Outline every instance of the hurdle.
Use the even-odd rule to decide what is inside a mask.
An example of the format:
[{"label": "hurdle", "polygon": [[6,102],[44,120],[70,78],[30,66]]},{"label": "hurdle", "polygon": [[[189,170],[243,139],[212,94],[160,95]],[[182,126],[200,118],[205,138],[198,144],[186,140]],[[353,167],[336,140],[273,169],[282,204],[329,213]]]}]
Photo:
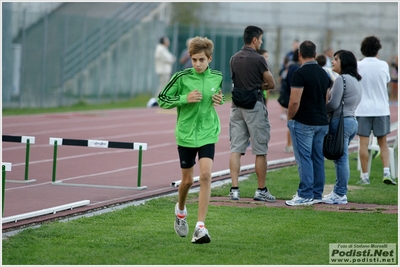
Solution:
[{"label": "hurdle", "polygon": [[[141,179],[142,157],[142,151],[147,149],[147,143],[138,143],[120,142],[97,140],[82,140],[76,139],[54,138],[50,138],[49,143],[54,146],[53,155],[52,185],[58,185],[88,187],[107,188],[118,189],[139,190],[146,189],[148,186],[141,186]],[[100,148],[109,148],[128,149],[139,150],[138,164],[137,183],[137,187],[116,186],[100,185],[84,184],[62,183],[62,181],[56,181],[57,157],[57,153],[58,145],[79,146],[91,147]]]},{"label": "hurdle", "polygon": [[24,179],[23,181],[15,180],[6,180],[6,182],[21,183],[26,183],[35,182],[36,180],[34,179],[30,180],[28,179],[29,169],[30,146],[30,144],[35,144],[35,137],[31,136],[20,136],[2,135],[2,142],[7,142],[26,143],[25,167],[25,174]]},{"label": "hurdle", "polygon": [[6,162],[2,162],[2,215],[4,215],[4,208],[5,190],[6,172],[7,171],[11,171],[12,165],[11,163]]}]

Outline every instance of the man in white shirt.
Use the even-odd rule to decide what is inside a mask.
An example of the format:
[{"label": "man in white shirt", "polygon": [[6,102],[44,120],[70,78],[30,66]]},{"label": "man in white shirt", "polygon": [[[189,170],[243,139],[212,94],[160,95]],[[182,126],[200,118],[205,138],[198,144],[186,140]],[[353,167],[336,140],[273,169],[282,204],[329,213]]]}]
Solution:
[{"label": "man in white shirt", "polygon": [[147,107],[157,106],[157,101],[156,99],[161,91],[162,91],[168,82],[171,76],[172,70],[172,65],[176,62],[176,58],[168,49],[170,42],[169,38],[165,36],[160,38],[159,42],[156,47],[154,56],[155,62],[155,71],[158,75],[159,81],[158,87],[154,97],[149,100],[147,104]]},{"label": "man in white shirt", "polygon": [[389,167],[389,150],[386,138],[390,131],[390,112],[387,86],[390,80],[389,66],[387,62],[377,58],[378,52],[382,47],[379,39],[374,36],[370,36],[363,39],[360,49],[365,58],[358,62],[358,69],[359,73],[362,77],[361,84],[362,85],[361,100],[355,112],[359,125],[357,134],[359,135],[360,145],[359,152],[362,172],[359,184],[369,184],[368,161],[369,156],[368,149],[369,137],[372,131],[377,138],[381,153],[381,158],[383,166],[383,183],[395,185],[397,183],[391,178]]}]

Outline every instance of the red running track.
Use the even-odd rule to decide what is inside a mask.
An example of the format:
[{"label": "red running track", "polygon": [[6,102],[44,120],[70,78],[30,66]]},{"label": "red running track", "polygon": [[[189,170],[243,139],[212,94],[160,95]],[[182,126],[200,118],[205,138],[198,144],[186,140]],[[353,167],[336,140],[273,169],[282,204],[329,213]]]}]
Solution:
[{"label": "red running track", "polygon": [[[29,183],[18,183],[6,182],[3,218],[50,208],[83,200],[91,200],[89,205],[38,217],[3,224],[3,229],[11,228],[96,209],[173,192],[177,192],[177,188],[170,186],[172,182],[180,180],[181,173],[174,133],[176,118],[176,109],[166,110],[159,108],[128,109],[50,114],[23,116],[7,116],[2,119],[2,135],[25,136],[35,136],[35,144],[30,144],[29,180],[37,180]],[[54,146],[49,144],[50,137],[73,139],[147,143],[147,150],[143,151],[141,181],[141,186],[147,186],[142,190],[52,185],[53,156]],[[137,187],[138,165],[138,151],[126,149],[102,148],[71,146],[58,146],[56,180],[65,183],[130,187]],[[268,106],[271,129],[271,139],[269,145],[268,161],[288,158],[292,158],[293,154],[284,152],[287,131],[286,122],[280,119],[281,109],[276,100],[269,100]],[[229,142],[228,131],[230,103],[217,107],[221,120],[222,130],[219,142],[216,146],[216,153],[212,172],[226,171],[229,167]],[[2,142],[2,162],[12,162],[12,171],[6,173],[7,180],[15,180],[24,181],[26,144],[20,143]],[[254,164],[254,158],[250,149],[242,159],[242,166]],[[397,121],[397,107],[391,107],[391,121]],[[274,179],[273,174],[269,174],[267,179]],[[198,176],[197,164],[194,175]]]}]

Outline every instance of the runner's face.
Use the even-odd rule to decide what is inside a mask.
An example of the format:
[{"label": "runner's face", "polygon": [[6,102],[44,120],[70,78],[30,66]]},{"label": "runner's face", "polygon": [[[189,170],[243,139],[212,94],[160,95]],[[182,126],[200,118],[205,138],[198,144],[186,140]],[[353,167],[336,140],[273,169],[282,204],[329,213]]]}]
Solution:
[{"label": "runner's face", "polygon": [[191,56],[192,64],[197,73],[203,73],[207,68],[212,58],[207,58],[207,57],[204,52],[202,52],[200,53],[194,54]]}]

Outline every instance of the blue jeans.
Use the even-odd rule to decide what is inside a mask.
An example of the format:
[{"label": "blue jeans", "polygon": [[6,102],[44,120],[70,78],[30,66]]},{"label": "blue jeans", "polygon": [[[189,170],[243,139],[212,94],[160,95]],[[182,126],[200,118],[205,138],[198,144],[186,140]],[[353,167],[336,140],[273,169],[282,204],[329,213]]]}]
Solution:
[{"label": "blue jeans", "polygon": [[[336,173],[336,182],[333,190],[337,195],[342,196],[347,193],[347,187],[350,176],[350,171],[348,153],[348,147],[351,141],[357,133],[358,126],[358,122],[355,117],[344,117],[344,152],[343,156],[339,159],[334,161]],[[339,122],[339,118],[333,118],[330,124],[331,126],[329,130],[333,134],[336,130]]]},{"label": "blue jeans", "polygon": [[292,140],[294,154],[298,167],[298,171],[300,178],[300,183],[297,192],[299,197],[313,199],[321,199],[324,188],[325,180],[325,174],[323,150],[323,140],[328,131],[328,125],[307,125],[294,120],[288,120],[288,126]]}]

